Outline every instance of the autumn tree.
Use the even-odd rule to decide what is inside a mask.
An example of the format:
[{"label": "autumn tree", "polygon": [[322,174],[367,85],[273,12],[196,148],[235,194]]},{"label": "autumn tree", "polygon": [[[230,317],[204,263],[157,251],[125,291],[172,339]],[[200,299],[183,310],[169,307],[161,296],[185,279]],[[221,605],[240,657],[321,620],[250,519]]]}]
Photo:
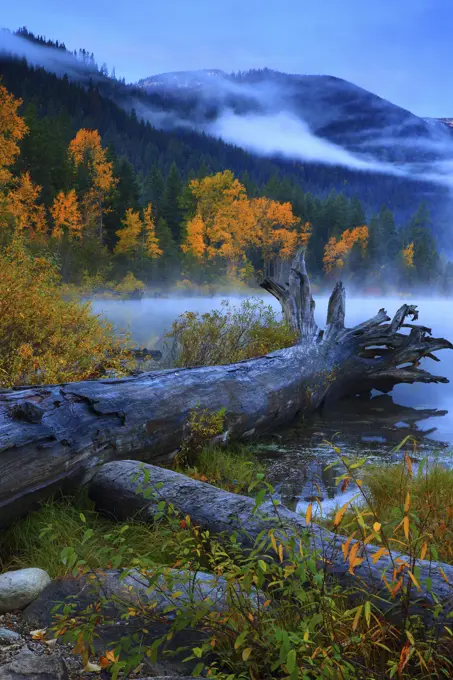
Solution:
[{"label": "autumn tree", "polygon": [[402,254],[403,262],[405,266],[406,267],[410,269],[410,268],[414,268],[414,242],[412,242],[409,244],[403,249]]},{"label": "autumn tree", "polygon": [[60,240],[65,232],[70,239],[75,238],[80,238],[82,233],[82,221],[75,189],[71,189],[69,192],[60,191],[53,201],[50,211],[53,221],[52,237],[56,239]]},{"label": "autumn tree", "polygon": [[196,213],[189,221],[186,228],[186,239],[182,247],[183,251],[191,254],[199,260],[203,258],[211,260],[217,257],[227,260],[231,271],[235,268],[239,260],[245,260],[245,249],[250,243],[252,233],[256,222],[243,185],[236,179],[231,171],[227,170],[199,180],[193,180],[190,185],[193,194],[197,200]]},{"label": "autumn tree", "polygon": [[107,210],[104,204],[106,198],[115,186],[117,181],[113,174],[113,163],[107,160],[107,151],[102,147],[100,135],[97,130],[80,129],[69,145],[69,151],[76,168],[83,165],[87,169],[90,182],[90,187],[83,197],[83,203],[86,223],[97,222],[100,245],[103,243],[103,213]]},{"label": "autumn tree", "polygon": [[22,101],[10,94],[4,86],[0,84],[0,189],[11,181],[11,172],[9,168],[13,165],[20,151],[18,144],[27,132],[27,127],[23,119],[17,112]]},{"label": "autumn tree", "polygon": [[363,256],[366,252],[369,234],[367,226],[359,226],[354,228],[345,230],[338,239],[331,237],[325,247],[323,261],[326,274],[330,274],[336,269],[340,269],[344,268],[347,262],[353,248],[356,244],[360,245],[362,250]]},{"label": "autumn tree", "polygon": [[163,252],[159,245],[159,241],[156,235],[156,230],[152,212],[152,205],[150,202],[147,207],[143,211],[143,234],[145,250],[148,257],[155,259],[161,256]]},{"label": "autumn tree", "polygon": [[45,235],[47,231],[47,226],[44,206],[38,202],[41,191],[41,187],[33,183],[29,173],[25,172],[15,182],[15,186],[7,193],[6,204],[7,212],[12,216],[15,230],[16,232],[25,234],[32,238]]},{"label": "autumn tree", "polygon": [[152,214],[152,205],[150,203],[143,211],[143,218],[140,213],[129,208],[126,212],[124,219],[122,220],[123,228],[117,231],[118,241],[115,250],[115,254],[134,255],[140,253],[154,259],[163,254],[156,236],[154,220]]},{"label": "autumn tree", "polygon": [[252,243],[260,249],[263,258],[265,275],[273,275],[272,266],[277,259],[286,260],[290,259],[299,245],[307,245],[311,232],[310,226],[307,222],[301,231],[296,231],[300,221],[293,213],[292,205],[288,202],[283,203],[263,197],[253,199],[250,204],[254,218],[254,223],[252,237]]}]

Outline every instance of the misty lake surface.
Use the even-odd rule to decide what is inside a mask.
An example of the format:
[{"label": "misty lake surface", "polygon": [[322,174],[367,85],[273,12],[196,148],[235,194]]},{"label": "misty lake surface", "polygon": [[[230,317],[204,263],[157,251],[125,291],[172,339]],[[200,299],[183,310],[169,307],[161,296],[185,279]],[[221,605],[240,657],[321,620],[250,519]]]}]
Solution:
[{"label": "misty lake surface", "polygon": [[[374,462],[385,462],[400,459],[401,455],[392,450],[409,433],[418,440],[418,457],[436,456],[448,465],[453,464],[453,457],[449,454],[453,447],[453,351],[444,350],[438,353],[439,363],[426,359],[421,367],[450,379],[450,384],[421,384],[396,386],[390,396],[374,392],[371,399],[356,399],[346,400],[307,421],[297,423],[271,435],[259,444],[259,451],[269,464],[269,475],[279,497],[288,507],[302,511],[313,498],[315,485],[317,496],[322,495],[324,512],[347,499],[347,494],[340,494],[335,478],[344,471],[338,465],[325,471],[325,467],[337,458],[329,441],[341,448],[342,452],[367,458]],[[92,300],[93,312],[100,314],[120,328],[129,330],[137,344],[150,348],[170,327],[173,321],[185,311],[207,312],[220,307],[225,296],[206,297],[144,298],[140,300]],[[391,317],[404,302],[417,303],[419,311],[419,323],[432,329],[434,336],[446,338],[453,342],[453,300],[411,297],[411,298],[346,297],[346,326],[352,326],[372,317],[383,307]],[[316,321],[321,328],[325,325],[328,297],[317,297],[316,302]],[[253,293],[280,312],[279,303],[271,297]],[[240,304],[244,297],[230,297],[231,305]]]}]

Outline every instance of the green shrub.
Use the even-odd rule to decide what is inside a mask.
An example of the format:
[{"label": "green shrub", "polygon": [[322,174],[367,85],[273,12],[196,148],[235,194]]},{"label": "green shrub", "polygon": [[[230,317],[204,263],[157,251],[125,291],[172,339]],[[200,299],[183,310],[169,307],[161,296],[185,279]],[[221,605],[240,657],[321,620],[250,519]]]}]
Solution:
[{"label": "green shrub", "polygon": [[117,292],[124,294],[132,294],[141,291],[145,290],[145,284],[141,281],[136,278],[132,272],[128,272],[124,277],[120,283],[115,288]]},{"label": "green shrub", "polygon": [[[307,514],[308,530],[297,537],[288,532],[277,518],[273,527],[258,536],[252,548],[242,548],[241,535],[226,533],[214,536],[194,525],[189,516],[180,517],[174,507],[160,499],[160,512],[167,522],[168,542],[179,570],[187,570],[187,586],[195,571],[208,569],[215,575],[224,577],[230,586],[226,609],[218,610],[209,596],[203,601],[188,598],[178,604],[178,598],[182,593],[175,592],[169,570],[141,557],[136,558],[135,567],[154,584],[160,581],[159,591],[169,593],[165,634],[148,646],[142,642],[139,633],[116,643],[105,658],[113,677],[131,672],[143,658],[158,659],[161,647],[178,631],[199,627],[206,633],[206,640],[197,647],[188,647],[186,660],[196,660],[195,675],[206,671],[208,676],[220,680],[370,680],[453,677],[453,635],[439,636],[438,631],[425,628],[418,618],[405,615],[405,597],[394,603],[393,613],[398,625],[384,619],[376,601],[371,599],[360,578],[350,587],[340,586],[322,569],[323,557],[313,550],[310,535],[312,524]],[[113,625],[108,613],[109,602],[100,596],[96,606],[77,613],[70,606],[56,619],[55,632],[87,655],[94,651],[94,625]],[[147,628],[156,622],[163,623],[166,614],[154,610],[154,601],[131,607],[117,599],[115,604],[124,610],[123,618],[139,617],[141,627]],[[256,513],[264,501],[266,490],[274,498],[273,488],[266,483],[256,496]],[[104,562],[119,551],[113,546],[104,548]],[[75,554],[73,560],[75,572],[81,567]],[[352,575],[357,557],[349,559]],[[262,474],[250,487],[261,485]],[[349,467],[343,479],[352,479]],[[149,482],[145,475],[143,491]],[[121,556],[116,566],[123,567]],[[408,579],[402,590],[410,587]],[[394,581],[401,578],[400,569]]]},{"label": "green shrub", "polygon": [[200,315],[194,312],[186,312],[176,320],[167,336],[177,347],[176,357],[174,364],[181,367],[189,366],[215,365],[232,363],[258,356],[293,345],[296,341],[296,335],[283,320],[279,318],[273,308],[257,298],[245,299],[236,309],[227,300],[223,301],[221,309]]},{"label": "green shrub", "polygon": [[231,446],[227,448],[218,446],[204,446],[197,455],[192,466],[176,464],[176,470],[191,477],[214,485],[226,490],[237,493],[246,493],[249,486],[258,474],[265,474],[266,466],[257,459],[246,446]]}]

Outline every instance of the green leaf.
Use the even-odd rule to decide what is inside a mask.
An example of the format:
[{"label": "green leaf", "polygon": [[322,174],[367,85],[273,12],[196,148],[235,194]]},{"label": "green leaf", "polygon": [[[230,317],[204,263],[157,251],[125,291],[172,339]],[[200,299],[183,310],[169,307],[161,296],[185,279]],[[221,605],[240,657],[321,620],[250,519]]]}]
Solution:
[{"label": "green leaf", "polygon": [[290,674],[295,670],[297,661],[296,652],[293,648],[288,653],[286,661],[286,664],[288,671]]}]

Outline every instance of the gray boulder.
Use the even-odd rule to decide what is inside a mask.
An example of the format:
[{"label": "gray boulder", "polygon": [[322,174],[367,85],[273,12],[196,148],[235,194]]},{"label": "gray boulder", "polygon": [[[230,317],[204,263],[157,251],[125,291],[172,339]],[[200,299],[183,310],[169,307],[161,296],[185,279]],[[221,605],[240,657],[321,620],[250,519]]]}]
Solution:
[{"label": "gray boulder", "polygon": [[0,614],[1,614],[24,608],[37,598],[40,594],[51,582],[49,575],[44,570],[37,568],[29,568],[6,572],[0,575]]},{"label": "gray boulder", "polygon": [[0,667],[0,680],[69,680],[67,669],[62,659],[55,656],[40,655],[36,654],[25,648],[8,664]]},{"label": "gray boulder", "polygon": [[18,642],[22,639],[20,634],[14,631],[7,628],[0,627],[0,644],[10,644]]}]

